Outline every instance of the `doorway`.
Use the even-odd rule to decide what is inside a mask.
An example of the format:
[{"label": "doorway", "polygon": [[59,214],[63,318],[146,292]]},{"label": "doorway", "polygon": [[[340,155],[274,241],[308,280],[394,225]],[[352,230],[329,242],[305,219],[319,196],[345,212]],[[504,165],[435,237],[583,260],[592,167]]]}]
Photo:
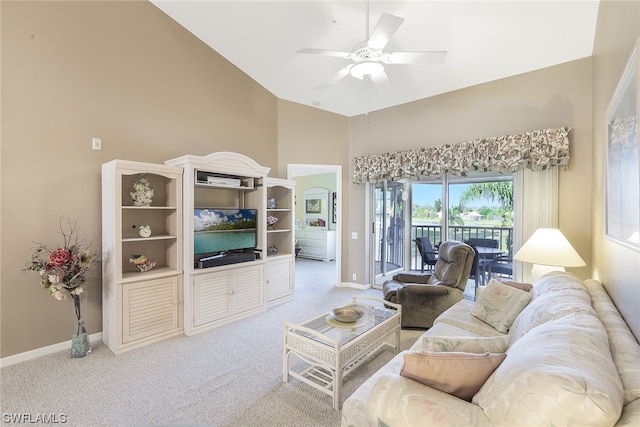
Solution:
[{"label": "doorway", "polygon": [[[292,164],[288,164],[287,169],[287,175],[288,179],[296,181],[296,229],[301,231],[307,228],[307,218],[305,218],[305,210],[303,193],[305,189],[322,187],[328,190],[327,206],[329,211],[326,221],[326,230],[335,233],[335,261],[329,261],[334,271],[327,270],[327,264],[323,261],[309,261],[315,264],[305,263],[307,268],[311,265],[317,265],[318,274],[332,274],[335,286],[341,286],[341,249],[342,219],[340,214],[342,203],[342,165]],[[309,226],[318,226],[318,224],[309,224]]]}]

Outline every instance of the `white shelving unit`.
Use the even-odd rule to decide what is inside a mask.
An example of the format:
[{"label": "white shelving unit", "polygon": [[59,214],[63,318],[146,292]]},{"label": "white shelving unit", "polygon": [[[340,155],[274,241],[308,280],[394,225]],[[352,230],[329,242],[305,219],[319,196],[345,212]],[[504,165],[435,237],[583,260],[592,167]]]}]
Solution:
[{"label": "white shelving unit", "polygon": [[[265,272],[267,241],[266,222],[266,181],[269,168],[261,166],[252,159],[238,153],[218,152],[203,156],[188,155],[166,161],[167,165],[179,167],[184,170],[183,191],[183,206],[185,213],[183,224],[184,246],[182,256],[184,267],[184,331],[186,335],[192,335],[266,310],[265,287]],[[241,263],[215,266],[207,268],[197,268],[194,256],[194,209],[207,207],[257,209],[257,231],[255,259]]]},{"label": "white shelving unit", "polygon": [[[295,213],[294,201],[295,189],[295,181],[273,178],[267,178],[267,215],[279,218],[273,228],[267,229],[267,249],[274,247],[277,248],[277,254],[271,254],[267,255],[266,276],[266,287],[267,303],[271,305],[287,301],[294,297],[295,279],[294,261],[295,257],[295,239],[294,235]],[[271,199],[275,203],[275,207],[269,204]]]},{"label": "white shelving unit", "polygon": [[[114,160],[102,165],[102,242],[106,257],[102,263],[103,289],[103,341],[115,354],[182,333],[182,276],[183,272],[182,255],[182,169],[163,165],[119,160]],[[146,179],[154,193],[150,206],[135,206],[131,194],[135,180]],[[129,259],[143,254],[150,261],[155,262],[155,267],[142,273]],[[141,237],[138,231],[143,223],[151,227],[151,237]]]}]

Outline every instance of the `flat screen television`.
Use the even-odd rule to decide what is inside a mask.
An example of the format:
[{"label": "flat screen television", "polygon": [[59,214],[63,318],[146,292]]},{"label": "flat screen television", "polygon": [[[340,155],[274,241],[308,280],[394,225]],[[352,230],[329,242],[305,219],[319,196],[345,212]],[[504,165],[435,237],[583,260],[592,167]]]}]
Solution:
[{"label": "flat screen television", "polygon": [[256,226],[257,210],[234,208],[227,209],[211,208],[195,208],[194,213],[194,255],[196,259],[224,253],[254,249],[257,244],[257,230]]}]

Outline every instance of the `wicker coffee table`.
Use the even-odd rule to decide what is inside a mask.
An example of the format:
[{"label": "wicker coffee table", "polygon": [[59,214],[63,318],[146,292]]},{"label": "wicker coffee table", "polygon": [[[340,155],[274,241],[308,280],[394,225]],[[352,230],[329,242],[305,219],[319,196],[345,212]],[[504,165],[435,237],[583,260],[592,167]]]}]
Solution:
[{"label": "wicker coffee table", "polygon": [[[288,382],[290,376],[298,379],[332,397],[334,410],[342,407],[342,379],[356,367],[365,362],[382,349],[389,349],[395,354],[399,352],[401,324],[401,306],[376,298],[353,296],[353,304],[357,304],[364,314],[360,319],[353,323],[345,323],[337,322],[327,313],[298,325],[284,322],[283,381]],[[297,372],[289,368],[290,358],[292,354],[302,360],[304,367],[301,371]],[[362,301],[378,302],[380,306]],[[395,307],[395,311],[383,306]]]}]

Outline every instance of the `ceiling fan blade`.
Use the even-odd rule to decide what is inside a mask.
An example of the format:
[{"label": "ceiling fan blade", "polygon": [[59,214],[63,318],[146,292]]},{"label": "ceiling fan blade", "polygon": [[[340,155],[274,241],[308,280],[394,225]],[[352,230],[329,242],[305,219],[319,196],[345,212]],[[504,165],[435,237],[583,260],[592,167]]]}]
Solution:
[{"label": "ceiling fan blade", "polygon": [[367,45],[371,48],[377,50],[382,50],[387,44],[393,35],[404,21],[404,18],[398,17],[384,12],[381,16],[369,38]]},{"label": "ceiling fan blade", "polygon": [[310,48],[301,48],[296,51],[296,53],[319,55],[326,56],[343,58],[344,59],[350,59],[351,53],[342,51],[330,50]]},{"label": "ceiling fan blade", "polygon": [[445,62],[447,55],[447,51],[416,51],[412,52],[391,52],[383,54],[382,58],[382,62],[388,64],[439,64]]},{"label": "ceiling fan blade", "polygon": [[316,89],[321,90],[325,89],[330,86],[336,83],[344,78],[349,75],[349,71],[352,66],[352,64],[346,66],[340,70],[335,74],[327,81],[320,85],[316,87]]}]

